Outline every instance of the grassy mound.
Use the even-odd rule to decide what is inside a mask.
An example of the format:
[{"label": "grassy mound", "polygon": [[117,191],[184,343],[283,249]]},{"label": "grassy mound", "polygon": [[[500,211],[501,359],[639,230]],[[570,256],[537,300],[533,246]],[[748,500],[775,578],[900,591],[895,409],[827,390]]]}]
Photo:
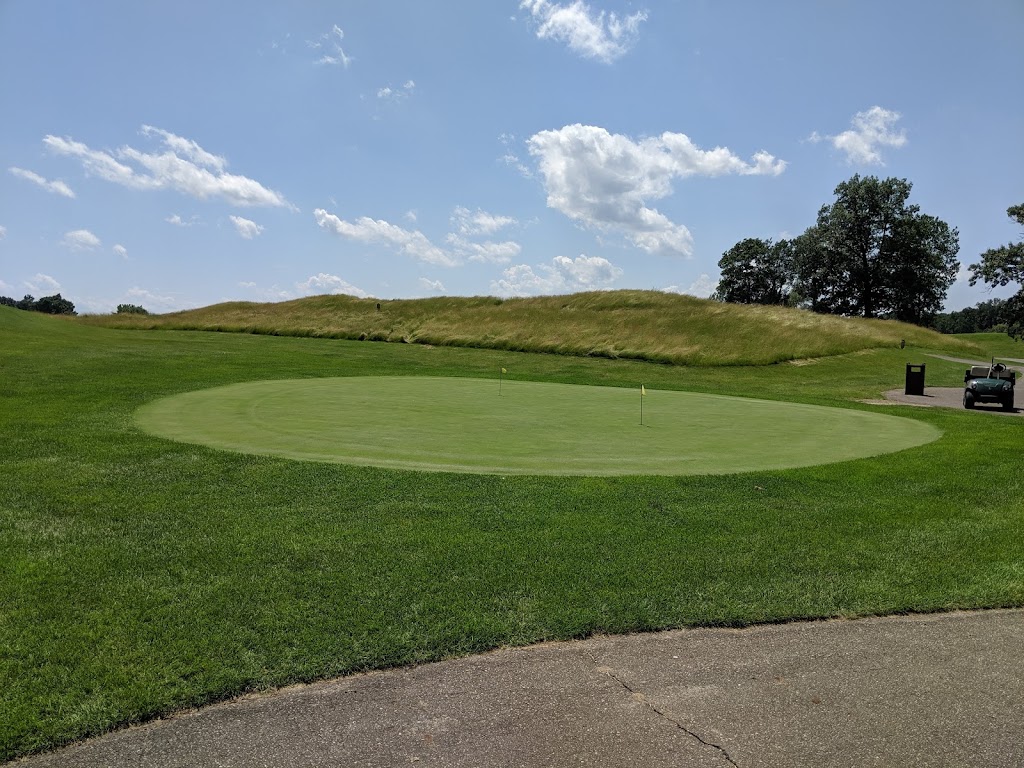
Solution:
[{"label": "grassy mound", "polygon": [[631,359],[690,365],[762,365],[797,359],[822,357],[875,348],[898,347],[901,341],[960,354],[980,354],[980,349],[972,343],[900,322],[840,317],[781,307],[729,304],[654,291],[612,291],[515,299],[450,297],[380,302],[346,296],[319,296],[278,303],[233,302],[158,316],[121,315],[84,317],[80,322],[119,328],[224,331],[271,335],[338,338]]}]

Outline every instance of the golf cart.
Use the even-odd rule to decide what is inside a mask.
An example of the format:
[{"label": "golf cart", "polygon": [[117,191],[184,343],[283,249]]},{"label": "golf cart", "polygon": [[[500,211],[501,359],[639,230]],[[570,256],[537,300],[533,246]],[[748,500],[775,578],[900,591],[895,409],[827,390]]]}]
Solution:
[{"label": "golf cart", "polygon": [[965,386],[963,403],[965,408],[972,409],[976,403],[1000,403],[1004,410],[1012,410],[1014,406],[1014,390],[1016,374],[1012,371],[1008,371],[1005,365],[1000,363],[995,363],[994,358],[989,366],[973,366],[965,372],[964,382]]}]

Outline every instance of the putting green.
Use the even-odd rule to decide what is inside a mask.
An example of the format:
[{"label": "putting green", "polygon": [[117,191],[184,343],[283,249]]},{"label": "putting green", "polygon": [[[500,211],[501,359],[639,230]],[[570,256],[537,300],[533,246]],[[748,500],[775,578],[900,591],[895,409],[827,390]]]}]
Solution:
[{"label": "putting green", "polygon": [[393,468],[482,473],[563,475],[716,474],[798,467],[861,458],[918,446],[936,440],[941,434],[935,427],[909,419],[856,410],[672,391],[647,391],[640,425],[640,390],[504,380],[499,396],[498,381],[473,378],[353,377],[248,382],[171,396],[143,406],[136,414],[137,424],[147,432],[170,439],[244,453]]}]

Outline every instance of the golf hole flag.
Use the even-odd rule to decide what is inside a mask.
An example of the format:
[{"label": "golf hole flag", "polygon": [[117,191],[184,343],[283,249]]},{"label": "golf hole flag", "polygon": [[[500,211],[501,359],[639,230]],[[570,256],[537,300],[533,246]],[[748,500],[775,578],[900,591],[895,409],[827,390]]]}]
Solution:
[{"label": "golf hole flag", "polygon": [[507,369],[503,367],[500,367],[499,378],[499,391],[498,393],[501,397],[501,388],[503,375],[507,374]]},{"label": "golf hole flag", "polygon": [[640,425],[643,426],[643,400],[646,395],[646,389],[642,383],[640,393]]}]

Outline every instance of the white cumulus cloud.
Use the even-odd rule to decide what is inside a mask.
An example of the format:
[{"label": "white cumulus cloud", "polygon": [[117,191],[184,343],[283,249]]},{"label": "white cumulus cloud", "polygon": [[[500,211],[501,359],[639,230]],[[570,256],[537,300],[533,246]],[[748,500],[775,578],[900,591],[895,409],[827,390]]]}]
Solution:
[{"label": "white cumulus cloud", "polygon": [[441,280],[431,280],[425,277],[419,277],[419,284],[426,290],[437,293],[443,293],[446,289]]},{"label": "white cumulus cloud", "polygon": [[537,269],[525,264],[515,265],[504,270],[502,278],[491,282],[491,290],[500,296],[550,295],[608,288],[622,275],[623,271],[604,258],[581,255],[575,259],[562,256],[555,257],[550,265],[539,265]]},{"label": "white cumulus cloud", "polygon": [[101,242],[99,238],[88,230],[83,229],[70,231],[65,234],[61,242],[63,246],[76,250],[90,250],[100,246]]},{"label": "white cumulus cloud", "polygon": [[905,133],[902,129],[897,130],[896,124],[901,118],[901,113],[874,106],[865,111],[856,113],[852,119],[852,129],[833,136],[822,136],[815,132],[809,137],[812,142],[827,140],[837,149],[845,153],[848,163],[873,164],[884,165],[881,149],[886,147],[899,148],[905,145],[907,141]]},{"label": "white cumulus cloud", "polygon": [[16,167],[10,167],[9,172],[15,176],[31,182],[49,192],[70,198],[75,198],[76,196],[73,190],[64,182],[60,180],[55,180],[51,181],[40,175],[34,172]]},{"label": "white cumulus cloud", "polygon": [[434,244],[419,230],[408,230],[383,220],[376,220],[366,217],[361,217],[351,222],[342,219],[322,209],[316,209],[313,214],[318,226],[342,237],[365,243],[382,244],[411,257],[427,263],[449,267],[457,265],[458,261],[452,254]]},{"label": "white cumulus cloud", "polygon": [[245,239],[252,239],[263,233],[264,227],[251,220],[239,216],[231,215],[229,218],[240,236]]},{"label": "white cumulus cloud", "polygon": [[163,145],[163,151],[146,152],[127,146],[111,151],[95,150],[68,137],[45,136],[43,142],[53,153],[78,159],[86,172],[110,182],[136,190],[152,190],[171,189],[198,199],[219,198],[233,205],[245,207],[258,206],[295,208],[279,193],[269,189],[253,179],[227,172],[224,158],[207,152],[195,142],[151,126],[143,126],[140,133],[147,138],[157,137]]},{"label": "white cumulus cloud", "polygon": [[165,221],[179,227],[191,227],[197,219],[197,216],[193,216],[188,220],[183,220],[179,214],[174,214],[164,219]]},{"label": "white cumulus cloud", "polygon": [[675,285],[669,286],[663,289],[665,293],[673,293],[689,295],[699,298],[708,298],[714,293],[717,288],[718,282],[705,273],[702,273],[697,279],[693,281],[689,287],[685,289]]},{"label": "white cumulus cloud", "polygon": [[555,40],[564,43],[574,52],[584,57],[610,63],[624,55],[636,41],[641,23],[647,20],[647,13],[643,10],[623,17],[613,12],[595,11],[586,3],[580,0],[569,3],[558,3],[547,0],[523,0],[519,7],[528,11],[537,25],[536,32],[538,38]]},{"label": "white cumulus cloud", "polygon": [[452,247],[452,252],[471,261],[497,263],[506,263],[517,257],[521,251],[521,246],[516,241],[508,241],[496,242],[492,241],[476,242],[469,240],[454,233],[449,233],[446,238],[446,242]]},{"label": "white cumulus cloud", "polygon": [[296,284],[296,288],[300,295],[343,294],[363,298],[368,298],[370,294],[335,275],[324,273],[319,273],[302,282]]},{"label": "white cumulus cloud", "polygon": [[112,249],[115,254],[127,260],[128,254],[127,249],[123,245],[119,244],[115,244]]},{"label": "white cumulus cloud", "polygon": [[622,232],[638,247],[649,252],[660,252],[690,256],[693,248],[692,236],[684,225],[672,222],[663,214],[647,205],[648,201],[664,198],[671,194],[673,179],[693,176],[748,175],[778,175],[787,164],[764,151],[756,152],[748,163],[726,148],[700,149],[685,134],[665,132],[658,136],[635,141],[627,136],[611,133],[600,127],[575,124],[558,129],[539,132],[528,140],[529,151],[537,159],[547,194],[547,204],[580,224],[597,230]]}]

